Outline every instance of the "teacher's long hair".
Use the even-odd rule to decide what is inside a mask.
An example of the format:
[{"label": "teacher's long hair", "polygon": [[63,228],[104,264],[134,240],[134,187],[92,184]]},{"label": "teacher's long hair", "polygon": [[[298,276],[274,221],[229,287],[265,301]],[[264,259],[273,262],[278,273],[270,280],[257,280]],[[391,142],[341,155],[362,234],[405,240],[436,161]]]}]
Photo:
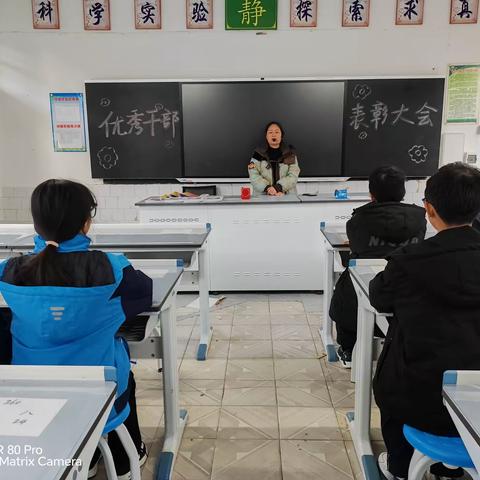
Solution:
[{"label": "teacher's long hair", "polygon": [[266,137],[266,134],[271,125],[277,125],[279,128],[281,132],[282,136],[282,142],[283,142],[285,134],[283,127],[280,122],[276,121],[270,121],[266,126],[264,130],[264,134]]},{"label": "teacher's long hair", "polygon": [[268,130],[272,125],[276,125],[278,126],[280,130],[282,135],[282,139],[280,144],[280,148],[282,148],[286,146],[292,150],[296,150],[294,146],[290,144],[287,144],[285,140],[285,132],[283,127],[281,123],[277,121],[269,121],[265,127],[264,132],[264,142],[267,149],[268,147],[268,143],[266,140],[266,135]]}]

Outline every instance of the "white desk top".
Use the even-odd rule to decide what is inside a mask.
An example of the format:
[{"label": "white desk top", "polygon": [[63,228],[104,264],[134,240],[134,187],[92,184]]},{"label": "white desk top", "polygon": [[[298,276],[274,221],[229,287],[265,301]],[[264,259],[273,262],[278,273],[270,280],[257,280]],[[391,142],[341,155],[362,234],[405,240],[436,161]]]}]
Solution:
[{"label": "white desk top", "polygon": [[337,250],[349,250],[349,241],[348,237],[346,233],[346,229],[345,224],[341,226],[321,228],[321,232],[329,243],[331,247]]},{"label": "white desk top", "polygon": [[[52,480],[62,478],[73,467],[66,464],[48,465],[48,460],[59,459],[77,459],[115,394],[117,383],[92,381],[87,382],[63,381],[46,381],[0,380],[0,404],[17,400],[25,404],[24,416],[18,416],[28,420],[20,426],[26,431],[20,435],[2,435],[0,420],[0,460],[9,457],[9,462],[1,466],[1,477],[10,480]],[[39,403],[30,399],[43,399],[46,403],[50,399],[57,399],[66,401],[40,434],[29,426],[29,420],[34,424],[33,419],[44,414],[35,405]],[[22,403],[11,406],[17,409]],[[27,459],[23,463],[17,460],[18,459]],[[35,432],[35,436],[28,435]]]},{"label": "white desk top", "polygon": [[444,385],[442,393],[445,401],[452,409],[455,414],[469,432],[480,448],[480,386],[476,385]]},{"label": "white desk top", "polygon": [[[340,225],[328,225],[328,223],[325,227],[321,228],[321,232],[330,244],[332,248],[337,250],[344,249],[349,249],[349,240],[346,231],[346,224]],[[431,228],[427,228],[425,239],[435,236],[437,232]]]},{"label": "white desk top", "polygon": [[[188,230],[184,232],[154,233],[155,232],[103,233],[93,233],[89,236],[92,241],[89,249],[116,249],[120,250],[125,249],[143,249],[154,250],[158,248],[164,249],[187,248],[201,248],[209,235],[209,231],[197,232],[192,232],[192,230]],[[7,248],[17,250],[31,250],[34,246],[34,235],[11,238],[13,237],[10,233],[7,238],[0,234],[0,248]]]},{"label": "white desk top", "polygon": [[[378,264],[372,265],[368,265],[350,266],[349,268],[352,279],[360,288],[369,300],[369,284],[377,274],[383,271],[386,265],[386,261],[381,259],[372,260]],[[388,320],[385,318],[391,316],[391,313],[384,313],[375,311],[375,320],[377,325],[384,334],[387,333],[389,326]]]},{"label": "white desk top", "polygon": [[[351,266],[349,267],[351,275],[360,287],[367,297],[369,297],[369,284],[377,274],[381,272],[385,269],[386,262],[385,260],[383,265],[369,265]],[[378,263],[382,260],[377,260]]]},{"label": "white desk top", "polygon": [[[207,203],[218,206],[237,205],[293,204],[326,203],[342,203],[357,202],[366,203],[370,201],[370,197],[362,192],[358,194],[354,193],[350,194],[347,199],[336,199],[333,193],[329,194],[305,195],[299,195],[291,193],[281,196],[269,196],[265,194],[260,194],[252,195],[250,199],[246,200],[242,200],[239,196],[225,196],[221,198],[211,200]],[[159,200],[155,201],[155,197],[149,197],[134,204],[139,207],[177,206],[196,205],[203,205],[208,202],[171,201]]]}]

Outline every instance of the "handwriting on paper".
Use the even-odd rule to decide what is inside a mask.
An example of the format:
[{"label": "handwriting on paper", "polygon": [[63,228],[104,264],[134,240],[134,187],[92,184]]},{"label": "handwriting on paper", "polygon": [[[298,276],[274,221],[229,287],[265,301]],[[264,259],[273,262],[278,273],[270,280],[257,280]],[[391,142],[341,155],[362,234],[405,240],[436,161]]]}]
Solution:
[{"label": "handwriting on paper", "polygon": [[18,397],[0,397],[0,430],[4,436],[31,436],[38,437],[52,421],[66,403],[66,399],[26,398]]}]

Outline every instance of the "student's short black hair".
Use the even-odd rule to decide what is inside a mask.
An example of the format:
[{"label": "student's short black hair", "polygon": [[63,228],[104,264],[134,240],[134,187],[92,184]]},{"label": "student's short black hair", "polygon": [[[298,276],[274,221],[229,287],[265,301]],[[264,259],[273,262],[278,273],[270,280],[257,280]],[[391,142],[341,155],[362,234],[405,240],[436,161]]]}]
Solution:
[{"label": "student's short black hair", "polygon": [[369,190],[370,192],[377,202],[401,202],[405,195],[405,185],[406,177],[404,172],[395,166],[383,166],[376,169],[370,174],[369,181]]},{"label": "student's short black hair", "polygon": [[428,179],[425,192],[425,200],[433,206],[443,221],[449,225],[458,225],[471,223],[480,211],[480,171],[476,168],[460,162],[450,164],[446,165],[438,170],[438,172]]}]

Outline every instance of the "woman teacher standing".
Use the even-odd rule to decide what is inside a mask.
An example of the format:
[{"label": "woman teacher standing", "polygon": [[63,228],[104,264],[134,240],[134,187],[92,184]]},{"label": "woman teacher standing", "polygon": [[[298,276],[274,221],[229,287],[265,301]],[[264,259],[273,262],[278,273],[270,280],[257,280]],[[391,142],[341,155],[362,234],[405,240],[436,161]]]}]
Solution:
[{"label": "woman teacher standing", "polygon": [[265,127],[266,146],[255,149],[248,166],[250,181],[255,193],[264,193],[274,196],[278,196],[289,193],[295,193],[300,169],[298,165],[297,158],[292,146],[283,144],[284,132],[281,126],[278,122],[271,122]]}]

